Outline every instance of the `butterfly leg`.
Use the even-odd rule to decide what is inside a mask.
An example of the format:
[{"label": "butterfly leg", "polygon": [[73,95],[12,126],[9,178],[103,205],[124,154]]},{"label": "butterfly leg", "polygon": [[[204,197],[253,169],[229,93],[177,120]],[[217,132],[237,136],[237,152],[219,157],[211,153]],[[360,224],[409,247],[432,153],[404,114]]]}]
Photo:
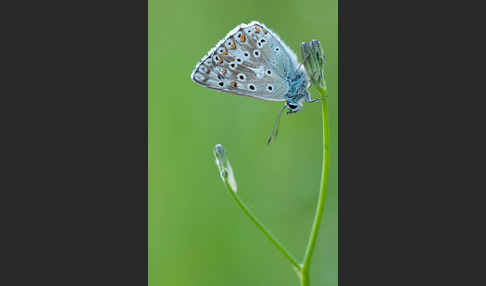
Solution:
[{"label": "butterfly leg", "polygon": [[318,102],[322,100],[322,96],[321,98],[313,99],[311,97],[309,92],[306,97],[306,100],[304,100],[308,103],[311,103]]},{"label": "butterfly leg", "polygon": [[[308,103],[312,103],[321,101],[323,99],[322,97],[317,99],[313,99],[313,101],[310,97],[310,95],[307,101]],[[318,71],[316,71],[315,73],[314,71],[313,77],[315,76]],[[326,100],[328,98],[326,94],[326,98],[325,96]],[[311,87],[310,85],[309,89]]]}]

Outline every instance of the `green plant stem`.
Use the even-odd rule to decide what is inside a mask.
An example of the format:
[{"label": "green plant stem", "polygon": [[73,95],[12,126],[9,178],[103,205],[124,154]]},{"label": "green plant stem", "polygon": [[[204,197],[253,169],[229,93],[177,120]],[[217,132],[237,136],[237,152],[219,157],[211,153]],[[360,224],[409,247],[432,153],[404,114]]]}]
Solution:
[{"label": "green plant stem", "polygon": [[274,245],[286,258],[295,268],[295,269],[299,274],[301,271],[301,266],[294,257],[270,231],[251,211],[247,206],[241,199],[237,193],[233,191],[228,181],[229,180],[225,180],[225,184],[229,192],[240,207],[243,211],[254,223],[265,235]]},{"label": "green plant stem", "polygon": [[322,88],[318,86],[317,87],[322,99],[323,139],[323,156],[321,181],[321,185],[317,207],[310,235],[302,264],[299,264],[295,258],[271,232],[252,212],[239,196],[236,191],[233,190],[227,178],[223,179],[226,187],[233,198],[243,211],[285,257],[293,266],[299,278],[301,286],[309,286],[310,284],[309,274],[311,258],[315,249],[316,242],[319,229],[322,222],[327,189],[329,166],[330,168],[329,155],[329,138],[328,121],[327,90],[325,86]]},{"label": "green plant stem", "polygon": [[328,110],[326,92],[327,94],[327,87],[321,88],[317,86],[318,91],[321,95],[322,101],[323,136],[323,157],[321,181],[321,185],[317,208],[311,232],[305,253],[301,270],[300,277],[301,286],[306,286],[310,285],[309,278],[310,263],[316,244],[318,232],[322,221],[326,196],[329,168],[330,165],[329,160],[329,142],[328,119]]}]

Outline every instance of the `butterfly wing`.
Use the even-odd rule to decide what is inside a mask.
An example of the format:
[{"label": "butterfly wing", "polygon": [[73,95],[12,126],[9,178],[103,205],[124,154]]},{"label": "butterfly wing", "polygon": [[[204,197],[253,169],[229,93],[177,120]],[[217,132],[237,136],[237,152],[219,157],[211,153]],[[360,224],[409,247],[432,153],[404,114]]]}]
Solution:
[{"label": "butterfly wing", "polygon": [[[279,37],[279,36],[262,24],[254,20],[245,31],[254,38],[257,43],[258,48],[262,49],[263,57],[266,63],[277,71],[281,77],[290,80],[290,78],[296,71],[298,64],[297,56],[295,54]],[[259,32],[263,28],[263,34]]]},{"label": "butterfly wing", "polygon": [[236,27],[207,54],[196,66],[191,75],[193,81],[203,86],[220,91],[243,96],[248,96],[271,101],[286,101],[289,88],[289,76],[296,68],[297,59],[295,55],[280,39],[261,23],[253,22],[248,25],[242,24]]}]

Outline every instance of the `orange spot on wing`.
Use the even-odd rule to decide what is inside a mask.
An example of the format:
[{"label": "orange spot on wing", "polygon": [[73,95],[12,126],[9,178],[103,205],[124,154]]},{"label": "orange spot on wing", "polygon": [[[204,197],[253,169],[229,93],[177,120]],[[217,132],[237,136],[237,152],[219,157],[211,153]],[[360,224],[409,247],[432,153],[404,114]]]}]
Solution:
[{"label": "orange spot on wing", "polygon": [[256,29],[256,33],[259,33],[260,32],[260,28],[258,26]]},{"label": "orange spot on wing", "polygon": [[230,82],[230,86],[234,88],[238,85],[237,84],[236,82]]},{"label": "orange spot on wing", "polygon": [[218,64],[221,64],[223,61],[224,60],[220,57],[219,56]]},{"label": "orange spot on wing", "polygon": [[241,42],[245,42],[245,37],[244,33],[241,33],[240,40]]},{"label": "orange spot on wing", "polygon": [[266,30],[262,28],[263,33],[266,34],[267,34],[267,31]]},{"label": "orange spot on wing", "polygon": [[222,52],[224,55],[228,55],[228,53],[226,49]]},{"label": "orange spot on wing", "polygon": [[234,40],[231,46],[231,49],[235,49],[236,47]]}]

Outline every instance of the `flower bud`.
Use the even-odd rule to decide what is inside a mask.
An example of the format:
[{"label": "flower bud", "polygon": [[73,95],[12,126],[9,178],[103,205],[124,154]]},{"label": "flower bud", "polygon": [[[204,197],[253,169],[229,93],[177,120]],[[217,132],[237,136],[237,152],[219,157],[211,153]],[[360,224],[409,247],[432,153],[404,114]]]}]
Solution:
[{"label": "flower bud", "polygon": [[237,187],[232,168],[228,159],[226,156],[226,152],[224,147],[220,144],[216,144],[213,151],[218,169],[219,170],[220,176],[224,183],[228,182],[233,192],[237,193]]},{"label": "flower bud", "polygon": [[318,40],[313,40],[309,42],[303,42],[301,45],[301,50],[303,62],[305,68],[310,80],[312,84],[317,86],[325,90],[326,86],[324,75],[325,55],[320,43]]}]

